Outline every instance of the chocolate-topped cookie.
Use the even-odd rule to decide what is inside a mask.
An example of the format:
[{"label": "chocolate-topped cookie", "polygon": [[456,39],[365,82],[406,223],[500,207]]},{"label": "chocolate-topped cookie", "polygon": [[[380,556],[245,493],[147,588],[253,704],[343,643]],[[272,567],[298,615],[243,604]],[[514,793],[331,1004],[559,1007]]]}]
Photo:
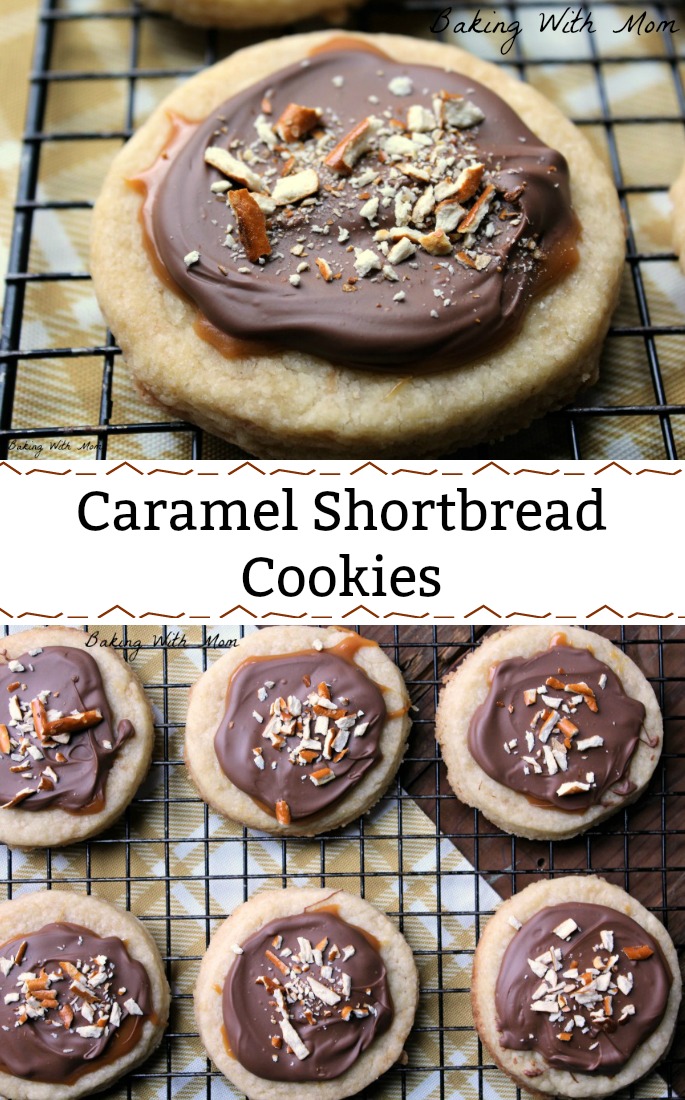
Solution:
[{"label": "chocolate-topped cookie", "polygon": [[[427,453],[513,431],[548,408],[558,407],[594,374],[617,288],[623,249],[617,199],[606,174],[574,127],[532,89],[453,47],[398,37],[315,34],[254,46],[207,71],[169,99],[117,158],[95,210],[92,267],[97,293],[145,395],[260,454]],[[186,371],[191,358],[202,363],[202,370]],[[127,277],[116,259],[124,247]]]},{"label": "chocolate-topped cookie", "polygon": [[635,900],[619,888],[593,876],[573,877],[532,884],[500,907],[488,923],[475,952],[472,997],[476,1027],[498,1065],[528,1092],[561,1097],[605,1097],[628,1086],[656,1066],[670,1046],[681,997],[681,980],[676,951],[664,926]]},{"label": "chocolate-topped cookie", "polygon": [[0,840],[12,846],[29,848],[67,844],[102,831],[124,811],[149,768],[154,734],[151,712],[139,680],[118,654],[109,649],[87,647],[87,634],[70,628],[51,627],[14,634],[3,639],[0,648]]},{"label": "chocolate-topped cookie", "polygon": [[[571,205],[568,166],[563,156],[537,139],[511,108],[490,89],[468,77],[427,66],[400,64],[368,49],[329,49],[266,77],[219,108],[229,140],[228,153],[215,114],[196,127],[178,120],[167,153],[137,180],[145,195],[142,211],[148,249],[215,330],[239,340],[271,343],[325,357],[347,367],[420,373],[426,360],[436,370],[483,356],[510,339],[541,282],[553,282],[575,266],[580,228]],[[263,251],[250,252],[257,229],[250,202],[261,210]],[[251,149],[246,190],[237,187],[246,171],[237,157],[241,149]],[[272,114],[259,116],[255,136],[254,117],[268,95]],[[293,163],[283,176],[283,133]],[[212,192],[233,182],[219,203]],[[223,218],[233,221],[228,249]],[[336,110],[312,106],[336,98]],[[344,84],[335,90],[336,73]],[[348,130],[350,118],[362,119]]]},{"label": "chocolate-topped cookie", "polygon": [[482,810],[497,825],[511,833],[537,839],[573,837],[638,797],[647,785],[659,760],[663,741],[663,725],[654,692],[634,663],[603,637],[577,627],[519,627],[493,634],[448,677],[437,709],[436,732],[453,790],[462,800]]},{"label": "chocolate-topped cookie", "polygon": [[44,891],[0,904],[0,1026],[4,1036],[0,1049],[0,1093],[11,1100],[68,1100],[97,1093],[144,1060],[159,1043],[166,1025],[170,997],[162,961],[153,940],[134,917],[97,898],[59,891]]},{"label": "chocolate-topped cookie", "polygon": [[185,761],[203,799],[226,816],[257,829],[294,835],[313,835],[341,826],[368,810],[384,791],[400,763],[409,730],[409,701],[400,671],[375,643],[352,632],[335,628],[273,627],[251,634],[213,665],[192,689],[186,724]]},{"label": "chocolate-topped cookie", "polygon": [[214,935],[201,966],[195,994],[196,1016],[202,1042],[221,1071],[253,1100],[277,1096],[287,1100],[315,1095],[320,1100],[337,1100],[363,1089],[397,1061],[412,1024],[418,996],[417,974],[409,946],[390,921],[362,899],[340,891],[291,888],[256,895],[236,910]]}]

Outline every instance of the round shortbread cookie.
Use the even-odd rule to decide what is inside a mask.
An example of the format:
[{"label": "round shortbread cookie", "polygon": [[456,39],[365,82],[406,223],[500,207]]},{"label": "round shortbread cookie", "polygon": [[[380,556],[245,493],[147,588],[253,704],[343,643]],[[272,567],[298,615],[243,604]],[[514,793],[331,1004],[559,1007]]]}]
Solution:
[{"label": "round shortbread cookie", "polygon": [[[533,839],[565,839],[581,833],[639,797],[647,786],[658,763],[663,745],[663,721],[653,689],[632,660],[603,637],[578,627],[523,627],[507,628],[491,635],[446,678],[436,715],[436,733],[453,791],[463,802],[480,810],[496,825],[507,832]],[[637,742],[620,782],[604,790],[600,801],[577,812],[533,804],[525,794],[498,781],[484,770],[469,749],[469,731],[474,715],[490,695],[490,675],[493,667],[512,658],[532,658],[550,648],[553,638],[565,638],[564,644],[574,649],[586,649],[616,674],[627,696],[644,705],[645,715]],[[602,752],[601,746],[589,750],[587,769],[593,769],[592,752]],[[518,752],[517,760],[527,752],[522,744],[511,747]],[[563,782],[563,771],[558,772],[559,783]]]},{"label": "round shortbread cookie", "polygon": [[[476,1028],[497,1065],[527,1092],[537,1097],[586,1098],[607,1096],[626,1088],[653,1069],[666,1054],[672,1041],[682,993],[682,984],[677,953],[669,934],[659,920],[622,889],[592,875],[561,878],[534,883],[501,905],[487,923],[475,953],[472,984],[472,1006]],[[628,916],[646,931],[659,946],[672,977],[672,983],[661,1022],[648,1038],[639,1044],[623,1067],[612,1076],[595,1072],[591,1074],[550,1067],[540,1051],[530,1050],[515,1051],[502,1045],[495,999],[498,978],[506,950],[519,931],[519,927],[546,907],[577,903],[598,905]],[[634,1006],[636,1012],[645,1011],[647,1006],[642,1001]],[[539,981],[533,977],[533,988]]]},{"label": "round shortbread cookie", "polygon": [[[87,634],[76,629],[53,626],[10,635],[3,639],[0,648],[0,671],[8,687],[18,683],[15,693],[24,704],[31,703],[34,692],[54,690],[57,686],[30,672],[31,651],[37,652],[34,669],[40,670],[40,650],[65,649],[95,662],[111,717],[111,736],[117,737],[127,722],[133,727],[119,740],[104,742],[96,724],[92,730],[95,745],[106,760],[97,800],[78,808],[63,809],[58,805],[47,804],[35,810],[25,809],[28,799],[9,807],[5,802],[0,810],[0,841],[12,847],[27,848],[63,846],[100,833],[119,817],[131,801],[149,769],[154,743],[153,715],[140,680],[119,654],[109,648],[87,646]],[[49,757],[61,749],[59,743],[41,756],[41,739],[30,732],[28,753],[38,754],[23,757],[32,765],[22,777],[21,789],[34,789],[40,783]],[[52,773],[59,775],[53,789],[60,795],[60,784],[75,784],[67,764],[62,771],[52,758]],[[3,691],[6,701],[0,719],[11,737],[16,729],[8,706],[13,693]],[[27,653],[25,670],[14,672],[7,664]],[[59,707],[60,698],[46,698],[47,714]],[[71,734],[73,741],[91,736],[91,729]],[[25,692],[21,686],[27,677],[32,679]],[[78,783],[84,778],[82,765],[78,773]],[[28,724],[36,728],[31,716]]]},{"label": "round shortbread cookie", "polygon": [[[282,1100],[306,1100],[309,1096],[321,1100],[336,1100],[356,1094],[372,1083],[398,1061],[413,1023],[419,995],[418,976],[411,949],[404,938],[389,919],[367,902],[346,892],[304,888],[289,888],[279,891],[267,891],[258,894],[236,909],[214,934],[201,965],[195,992],[195,1014],[201,1039],[209,1055],[224,1075],[252,1100],[268,1100],[275,1096]],[[375,1037],[371,1043],[344,1072],[333,1078],[310,1081],[267,1080],[249,1071],[228,1051],[224,1034],[223,992],[226,981],[241,954],[235,952],[263,927],[279,919],[316,914],[317,910],[334,912],[337,917],[371,939],[385,969],[393,1013],[389,1028]]]},{"label": "round shortbread cookie", "polygon": [[670,195],[673,209],[672,214],[672,225],[673,247],[679,259],[681,269],[685,274],[685,164],[679,176],[670,189]]},{"label": "round shortbread cookie", "polygon": [[411,374],[394,369],[362,370],[297,350],[224,354],[195,330],[198,308],[161,280],[147,252],[140,221],[142,195],[126,182],[150,169],[170,138],[171,114],[199,123],[228,98],[337,38],[335,33],[319,32],[260,43],[238,52],[187,82],[160,105],[115,159],[94,210],[91,268],[100,305],[120,344],[139,391],[174,417],[180,416],[263,457],[354,455],[429,455],[499,437],[522,428],[547,411],[562,407],[581,387],[596,381],[601,347],[617,297],[624,249],[624,234],[615,190],[604,168],[579,130],[532,87],[456,47],[401,36],[347,36],[376,46],[398,63],[428,65],[475,79],[499,96],[540,139],[562,153],[569,165],[573,206],[581,227],[578,264],[530,301],[518,331],[502,346],[474,360],[457,354],[442,358],[440,372],[423,372],[420,352],[413,359]]},{"label": "round shortbread cookie", "polygon": [[[381,797],[396,772],[404,752],[411,723],[408,714],[410,703],[401,672],[377,644],[352,632],[332,627],[267,627],[244,638],[238,647],[224,654],[191,689],[185,732],[185,763],[202,798],[215,809],[240,824],[281,835],[311,836],[341,827],[367,811]],[[350,758],[365,750],[370,735],[375,737],[374,763],[366,768],[359,778],[336,778],[321,789],[332,792],[330,804],[298,818],[293,798],[289,822],[275,817],[275,798],[270,810],[263,808],[267,799],[256,799],[230,779],[220,763],[215,742],[226,714],[228,683],[244,662],[257,658],[275,658],[259,679],[272,684],[262,702],[254,692],[244,706],[258,756],[262,745],[267,768],[259,771],[250,755],[246,777],[250,782],[279,775],[278,768],[290,768],[289,755],[297,745],[297,738],[269,756],[270,745],[263,735],[270,721],[269,709],[278,696],[277,659],[308,652],[310,672],[329,655],[337,657],[336,649],[345,658],[345,664],[364,673],[364,683],[381,694],[386,717],[361,736],[351,735],[347,743]],[[293,768],[307,787],[309,774],[330,763],[335,772],[334,751],[327,757],[319,753],[309,768]],[[325,747],[325,732],[314,735],[313,723],[311,741]],[[347,783],[341,798],[334,793],[335,784]],[[311,690],[318,685],[312,678]],[[270,772],[272,761],[278,766]],[[262,720],[253,717],[253,709]]]},{"label": "round shortbread cookie", "polygon": [[348,8],[358,5],[359,0],[283,0],[143,0],[148,9],[167,13],[184,22],[201,26],[223,27],[235,29],[276,26],[287,24],[316,15],[323,15],[329,20],[341,23],[346,17]]},{"label": "round shortbread cookie", "polygon": [[[51,890],[28,894],[0,904],[0,956],[3,945],[53,924],[75,925],[101,938],[115,937],[122,942],[130,959],[144,968],[149,983],[150,1013],[144,1013],[145,1019],[134,1044],[111,1062],[107,1062],[107,1045],[105,1049],[104,1064],[80,1076],[71,1084],[22,1079],[6,1072],[0,1072],[0,1094],[10,1100],[69,1100],[98,1093],[145,1060],[159,1044],[167,1024],[170,1005],[170,992],[162,960],[155,942],[140,922],[129,913],[91,895],[81,895],[72,891]],[[87,1022],[75,1014],[72,1023],[72,1031]],[[10,979],[17,970],[13,967],[9,972]],[[122,1001],[126,994],[120,994],[117,1000]],[[0,1051],[0,1064],[4,1055]]]}]

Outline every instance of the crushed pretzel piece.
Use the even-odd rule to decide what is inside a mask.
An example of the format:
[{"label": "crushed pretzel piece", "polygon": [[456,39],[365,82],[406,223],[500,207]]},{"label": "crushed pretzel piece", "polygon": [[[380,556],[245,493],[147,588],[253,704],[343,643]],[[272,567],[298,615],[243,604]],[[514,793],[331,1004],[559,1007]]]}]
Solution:
[{"label": "crushed pretzel piece", "polygon": [[274,186],[271,197],[277,206],[288,205],[300,201],[317,192],[320,186],[318,174],[314,169],[309,168],[293,174],[280,178]]},{"label": "crushed pretzel piece", "polygon": [[356,257],[354,263],[355,269],[360,277],[364,277],[374,271],[382,269],[382,262],[375,252],[371,249],[355,249]]},{"label": "crushed pretzel piece", "polygon": [[416,104],[409,107],[407,113],[407,129],[412,132],[427,132],[436,128],[436,119],[433,112],[419,104]]},{"label": "crushed pretzel piece", "polygon": [[591,784],[578,781],[569,781],[561,784],[556,792],[557,796],[562,797],[582,793],[590,790]]},{"label": "crushed pretzel piece", "polygon": [[623,953],[632,961],[639,961],[647,959],[653,955],[653,949],[646,945],[639,946],[634,946],[623,948]]},{"label": "crushed pretzel piece", "polygon": [[329,282],[333,281],[333,272],[329,264],[324,258],[319,257],[314,261],[324,281]]},{"label": "crushed pretzel piece", "polygon": [[70,733],[93,727],[102,721],[102,712],[98,709],[91,710],[62,716],[48,721],[44,727],[45,734],[49,736],[56,734]]},{"label": "crushed pretzel piece", "polygon": [[276,204],[271,197],[259,192],[251,192],[253,198],[264,215],[268,217],[274,214],[276,210]]},{"label": "crushed pretzel piece", "polygon": [[429,186],[423,192],[414,205],[412,212],[411,219],[414,224],[418,226],[422,225],[432,212],[435,206],[435,200],[433,187]]},{"label": "crushed pretzel piece", "polygon": [[11,809],[18,805],[27,798],[36,793],[36,788],[24,788],[19,791],[7,802],[0,807],[0,809]]},{"label": "crushed pretzel piece", "polygon": [[255,264],[260,257],[268,255],[272,252],[267,233],[265,216],[249,190],[244,188],[229,192],[229,200],[237,222],[240,239],[248,259]]},{"label": "crushed pretzel piece", "polygon": [[458,228],[458,233],[469,233],[477,229],[489,211],[491,201],[495,192],[495,187],[490,183],[483,191],[471,208],[466,216],[460,224]]},{"label": "crushed pretzel piece", "polygon": [[387,257],[389,264],[394,265],[403,262],[416,253],[416,245],[407,237],[402,237],[393,245],[389,252]]},{"label": "crushed pretzel piece", "polygon": [[355,125],[328,154],[325,159],[325,165],[342,175],[350,175],[359,158],[370,149],[373,139],[382,125],[380,121],[371,115]]},{"label": "crushed pretzel piece", "polygon": [[431,233],[422,235],[420,239],[421,247],[426,251],[432,255],[446,255],[452,252],[453,248],[452,244],[443,229],[436,229]]},{"label": "crushed pretzel piece", "polygon": [[430,182],[431,176],[428,169],[415,165],[409,162],[402,162],[397,165],[398,170],[404,175],[417,182],[426,184]]},{"label": "crushed pretzel piece", "polygon": [[472,102],[460,95],[443,91],[433,101],[433,108],[435,116],[440,126],[462,129],[471,127],[483,121],[485,117],[480,108]]},{"label": "crushed pretzel piece", "polygon": [[205,162],[248,190],[263,192],[267,189],[262,179],[247,165],[235,157],[226,150],[216,146],[210,146],[205,150],[204,157]]},{"label": "crushed pretzel piece", "polygon": [[459,201],[463,202],[467,201],[475,195],[480,185],[483,175],[485,167],[483,163],[477,163],[466,167],[461,171],[455,182],[455,190],[454,195]]},{"label": "crushed pretzel piece", "polygon": [[448,234],[456,230],[467,211],[456,197],[446,199],[437,204],[435,215],[435,226],[437,230],[442,230]]},{"label": "crushed pretzel piece", "polygon": [[275,129],[282,140],[288,143],[300,140],[309,133],[320,123],[322,113],[319,108],[311,108],[291,102],[284,110],[275,125]]},{"label": "crushed pretzel piece", "polygon": [[283,800],[277,800],[275,808],[276,819],[279,824],[284,825],[289,825],[291,822],[291,814],[289,806],[287,802]]}]

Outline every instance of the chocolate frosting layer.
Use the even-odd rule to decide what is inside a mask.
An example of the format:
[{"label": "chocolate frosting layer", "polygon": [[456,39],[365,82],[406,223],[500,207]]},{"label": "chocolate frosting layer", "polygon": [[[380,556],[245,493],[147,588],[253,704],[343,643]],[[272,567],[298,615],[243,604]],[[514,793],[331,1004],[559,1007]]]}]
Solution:
[{"label": "chocolate frosting layer", "polygon": [[117,937],[102,937],[83,927],[69,923],[51,923],[34,933],[19,936],[0,947],[0,1025],[3,1037],[0,1046],[0,1070],[26,1080],[65,1086],[129,1053],[139,1041],[145,1021],[152,1014],[153,1002],[149,979],[144,967],[130,956],[123,942]]},{"label": "chocolate frosting layer", "polygon": [[[612,1076],[619,1072],[636,1050],[655,1031],[664,1016],[672,982],[671,972],[658,944],[636,921],[621,912],[600,905],[571,902],[544,908],[523,924],[505,951],[496,985],[496,1011],[502,1046],[512,1050],[537,1050],[552,1068]],[[576,927],[572,930],[562,925],[569,920]]]},{"label": "chocolate frosting layer", "polygon": [[379,739],[387,713],[381,690],[357,664],[343,656],[344,646],[336,653],[334,649],[308,651],[265,658],[248,658],[237,667],[228,684],[225,713],[215,736],[215,748],[222,771],[239,788],[284,822],[314,816],[344,798],[380,758]]},{"label": "chocolate frosting layer", "polygon": [[[38,811],[47,808],[58,808],[72,813],[97,812],[104,808],[107,778],[117,753],[125,741],[135,733],[129,720],[122,720],[114,731],[109,707],[96,661],[83,649],[61,646],[47,646],[0,665],[0,802],[3,808],[20,805],[23,810]],[[90,724],[79,726],[74,713],[87,716],[83,721]],[[59,717],[76,728],[64,731]],[[52,731],[50,722],[57,723]]]},{"label": "chocolate frosting layer", "polygon": [[[193,301],[215,329],[247,343],[294,349],[353,367],[415,371],[417,361],[439,371],[484,354],[514,336],[533,294],[575,265],[578,225],[571,208],[568,168],[564,157],[541,142],[494,92],[466,76],[425,65],[400,64],[349,39],[345,48],[330,49],[287,67],[233,96],[202,124],[186,126],[187,140],[172,140],[153,168],[138,179],[148,193],[142,218],[153,250],[178,288]],[[320,184],[313,196],[278,207],[265,218],[272,253],[259,262],[250,262],[238,236],[239,223],[227,195],[210,192],[227,178],[203,159],[210,145],[245,159],[272,191],[291,153],[295,158],[292,175],[313,164]],[[462,169],[481,164],[485,170],[475,194],[463,199],[464,216],[486,194],[486,217],[469,232],[449,230],[446,254],[431,252],[419,243],[413,256],[390,264],[374,234],[397,225],[396,199],[400,191],[411,208],[430,191],[434,206],[424,217],[415,210],[400,217],[400,224],[429,235],[437,226],[435,204],[444,194],[432,186],[456,180]],[[407,130],[409,106],[434,111],[434,98],[443,92],[464,97],[485,116],[480,122],[416,132]],[[346,174],[326,166],[323,158],[354,126],[371,116],[384,124],[380,136]],[[314,132],[270,149],[263,137],[290,104],[322,109]],[[360,275],[355,250],[374,252],[378,264],[366,276]],[[430,179],[404,175],[408,161],[425,173],[427,162]],[[401,142],[395,155],[385,151],[388,134]],[[379,199],[375,214],[364,204]],[[431,126],[413,117],[411,125]],[[322,130],[326,141],[316,148]]]},{"label": "chocolate frosting layer", "polygon": [[384,963],[370,937],[332,912],[320,910],[274,919],[245,941],[225,980],[223,991],[223,1019],[230,1050],[246,1069],[266,1080],[304,1082],[334,1079],[349,1069],[376,1038],[389,1030],[394,1014]]},{"label": "chocolate frosting layer", "polygon": [[617,675],[587,649],[557,645],[530,658],[509,658],[494,667],[492,685],[485,701],[474,713],[468,732],[468,746],[473,757],[489,776],[511,789],[523,793],[538,805],[581,813],[601,801],[607,790],[623,779],[636,748],[645,715],[644,704],[627,696]]}]

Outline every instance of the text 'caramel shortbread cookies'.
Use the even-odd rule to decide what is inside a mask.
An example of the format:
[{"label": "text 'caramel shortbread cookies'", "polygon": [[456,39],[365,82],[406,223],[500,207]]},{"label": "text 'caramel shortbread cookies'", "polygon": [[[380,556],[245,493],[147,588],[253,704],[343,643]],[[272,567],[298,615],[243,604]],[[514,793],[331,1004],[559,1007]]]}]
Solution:
[{"label": "text 'caramel shortbread cookies'", "polygon": [[221,813],[242,824],[280,834],[315,835],[348,823],[370,808],[384,792],[400,764],[410,727],[409,701],[401,672],[375,642],[351,632],[331,627],[271,627],[250,635],[213,665],[191,690],[185,737],[185,762],[202,798]]},{"label": "text 'caramel shortbread cookies'", "polygon": [[580,1098],[604,1097],[623,1090],[654,1068],[667,1052],[672,1041],[682,990],[677,954],[667,930],[652,914],[623,890],[594,876],[573,876],[532,884],[503,904],[488,922],[475,954],[471,999],[477,1030],[497,1064],[524,1089],[537,1097]]},{"label": "text 'caramel shortbread cookies'", "polygon": [[152,715],[140,681],[120,656],[111,649],[87,648],[87,634],[71,628],[49,627],[13,634],[3,639],[0,648],[0,841],[14,847],[28,848],[64,845],[101,832],[123,812],[149,769],[154,739]]},{"label": "text 'caramel shortbread cookies'", "polygon": [[418,998],[418,977],[410,946],[388,918],[362,899],[338,890],[291,888],[257,894],[233,912],[215,933],[201,965],[195,992],[195,1010],[199,1033],[206,1050],[221,1072],[252,1100],[301,1100],[311,1095],[320,1100],[336,1100],[359,1093],[399,1060],[413,1022]]},{"label": "text 'caramel shortbread cookies'", "polygon": [[530,87],[454,47],[394,36],[340,36],[318,33],[252,46],[194,78],[161,106],[116,158],[95,208],[91,266],[97,294],[143,395],[259,455],[428,454],[513,432],[550,408],[559,407],[596,375],[599,354],[616,296],[624,239],[615,190],[584,138],[562,114]]},{"label": "text 'caramel shortbread cookies'", "polygon": [[663,722],[653,690],[634,662],[603,637],[577,627],[517,627],[493,634],[448,677],[437,709],[436,730],[451,785],[460,800],[481,810],[495,824],[510,833],[536,839],[560,839],[575,836],[637,798],[647,786],[659,760],[663,743]]},{"label": "text 'caramel shortbread cookies'", "polygon": [[54,890],[34,893],[0,904],[0,1024],[3,1034],[0,1050],[0,1093],[11,1100],[69,1100],[98,1093],[147,1058],[161,1040],[168,1018],[170,994],[159,952],[152,938],[132,915],[94,897]]}]

